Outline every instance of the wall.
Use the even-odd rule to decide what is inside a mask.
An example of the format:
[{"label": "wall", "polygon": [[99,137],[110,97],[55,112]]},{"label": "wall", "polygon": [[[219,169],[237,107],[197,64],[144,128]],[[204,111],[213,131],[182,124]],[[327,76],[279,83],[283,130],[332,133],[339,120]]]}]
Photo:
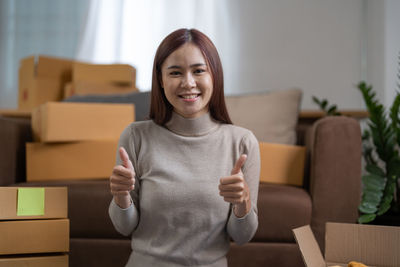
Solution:
[{"label": "wall", "polygon": [[317,109],[311,99],[313,95],[322,98],[326,98],[332,103],[337,103],[342,109],[356,109],[362,107],[362,101],[359,93],[354,86],[361,80],[361,53],[363,10],[363,1],[359,0],[347,1],[324,1],[316,0],[282,1],[252,1],[251,4],[243,5],[241,0],[235,0],[230,7],[235,19],[230,26],[240,32],[231,39],[236,50],[229,56],[238,57],[233,66],[225,66],[230,74],[226,82],[227,91],[233,93],[270,90],[282,89],[295,86],[302,88],[304,92],[302,105],[303,109]]},{"label": "wall", "polygon": [[[337,0],[333,1],[309,0],[254,0],[250,1],[236,0],[227,0],[224,14],[230,14],[228,26],[220,39],[216,38],[215,42],[220,51],[225,70],[225,82],[227,94],[246,93],[282,89],[292,87],[301,87],[304,92],[302,103],[302,109],[318,109],[312,102],[311,97],[327,98],[331,103],[336,103],[341,109],[359,109],[364,107],[361,97],[355,86],[362,78],[375,85],[379,98],[390,104],[393,97],[396,79],[395,72],[399,39],[399,1],[395,0],[376,1],[372,0]],[[76,54],[76,50],[88,0],[84,1],[77,0],[65,1],[39,0],[34,2],[27,0],[1,0],[0,5],[0,108],[16,108],[17,92],[17,72],[19,59],[34,53],[40,53],[73,58]],[[47,16],[47,20],[40,20],[41,16]]]},{"label": "wall", "polygon": [[366,37],[366,67],[367,71],[366,79],[368,83],[372,85],[377,94],[377,99],[388,108],[391,106],[397,91],[400,91],[398,84],[400,80],[397,76],[399,72],[400,62],[400,35],[399,31],[400,27],[400,1],[394,0],[377,1],[369,0],[366,3],[367,10],[366,15],[367,28]]}]

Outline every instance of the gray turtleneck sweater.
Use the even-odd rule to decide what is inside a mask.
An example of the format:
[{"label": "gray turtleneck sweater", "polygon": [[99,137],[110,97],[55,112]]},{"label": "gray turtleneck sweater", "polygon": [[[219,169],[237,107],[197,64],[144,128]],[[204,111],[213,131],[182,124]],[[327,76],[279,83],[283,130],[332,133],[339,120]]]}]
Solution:
[{"label": "gray turtleneck sweater", "polygon": [[[133,267],[167,267],[184,266],[227,267],[226,255],[231,237],[237,244],[244,244],[252,238],[258,226],[257,201],[260,168],[259,145],[253,133],[243,128],[214,121],[209,114],[193,119],[187,119],[173,112],[171,120],[163,128],[152,121],[133,122],[121,134],[119,145],[126,149],[135,169],[136,175],[135,189],[131,193],[133,203],[128,209],[122,209],[112,200],[109,209],[109,215],[117,231],[132,238],[132,253],[126,266]],[[218,186],[221,177],[229,176],[236,161],[242,153],[248,155],[242,170],[249,187],[252,207],[249,213],[241,218],[236,217],[230,205],[220,196]],[[122,162],[117,152],[117,165]]]}]

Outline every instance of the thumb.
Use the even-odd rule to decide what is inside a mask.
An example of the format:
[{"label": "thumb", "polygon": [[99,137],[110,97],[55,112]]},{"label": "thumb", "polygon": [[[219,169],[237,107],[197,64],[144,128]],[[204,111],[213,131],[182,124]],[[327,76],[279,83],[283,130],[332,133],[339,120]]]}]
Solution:
[{"label": "thumb", "polygon": [[119,150],[119,154],[121,159],[123,163],[123,165],[124,167],[132,170],[134,169],[132,163],[129,158],[129,156],[125,149],[122,147],[120,147]]},{"label": "thumb", "polygon": [[247,155],[246,154],[242,154],[236,162],[234,167],[231,172],[231,175],[238,174],[241,170],[242,167],[246,161],[247,157]]}]

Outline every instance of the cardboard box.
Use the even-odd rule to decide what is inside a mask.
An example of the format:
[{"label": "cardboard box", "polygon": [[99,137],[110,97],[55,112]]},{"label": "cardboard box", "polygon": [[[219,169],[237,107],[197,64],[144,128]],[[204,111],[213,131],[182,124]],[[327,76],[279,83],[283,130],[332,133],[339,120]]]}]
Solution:
[{"label": "cardboard box", "polygon": [[396,267],[400,266],[400,227],[381,226],[338,223],[326,223],[325,248],[325,258],[323,257],[318,245],[309,225],[297,228],[293,230],[296,240],[299,245],[304,261],[307,267],[335,266],[333,265],[346,266],[351,261],[361,262],[370,267],[374,266],[385,267]]},{"label": "cardboard box", "polygon": [[120,85],[135,87],[136,77],[136,71],[134,67],[130,65],[126,64],[89,64],[85,63],[75,62],[73,66],[73,73],[72,77],[73,82],[79,82],[81,81],[99,83],[104,83]]},{"label": "cardboard box", "polygon": [[44,219],[67,218],[68,210],[68,202],[67,187],[49,187],[41,188],[35,187],[33,190],[43,189],[43,216],[33,210],[30,214],[34,215],[26,215],[30,212],[21,212],[24,199],[20,197],[25,197],[29,201],[40,201],[37,196],[27,195],[22,195],[20,190],[29,189],[32,187],[0,187],[0,220]]},{"label": "cardboard box", "polygon": [[32,128],[34,137],[34,141],[43,142],[62,142],[90,140],[119,139],[121,133],[130,123],[134,121],[134,104],[115,104],[93,103],[77,103],[55,102],[48,102],[35,109],[32,113]]},{"label": "cardboard box", "polygon": [[261,171],[260,176],[260,182],[266,182],[282,184],[287,184],[299,186],[303,184],[304,171],[306,152],[306,148],[301,146],[296,146],[280,144],[260,142]]},{"label": "cardboard box", "polygon": [[6,117],[19,118],[31,118],[31,111],[27,110],[11,109],[0,109],[0,116]]},{"label": "cardboard box", "polygon": [[113,84],[99,83],[90,82],[82,81],[77,82],[72,82],[65,85],[64,90],[64,98],[70,97],[74,95],[87,95],[94,94],[99,95],[122,94],[126,94],[136,92],[138,92],[138,89],[132,86],[121,86]]},{"label": "cardboard box", "polygon": [[57,267],[69,267],[69,259],[67,254],[59,254],[61,255],[55,254],[57,255],[37,256],[30,256],[22,257],[24,256],[14,257],[0,257],[0,267]]},{"label": "cardboard box", "polygon": [[33,253],[67,252],[69,251],[69,219],[56,219],[54,220],[28,220],[6,221],[0,221],[0,255],[24,254]]},{"label": "cardboard box", "polygon": [[19,91],[18,108],[24,110],[30,110],[48,101],[60,101],[62,97],[64,85],[72,79],[72,67],[73,61],[58,58],[43,56],[33,56],[22,59],[20,62],[19,73]]},{"label": "cardboard box", "polygon": [[80,179],[108,179],[111,174],[112,170],[115,165],[115,159],[117,151],[118,140],[105,140],[103,141],[89,141],[69,143],[53,143],[49,144],[41,143],[26,143],[26,150],[27,181],[42,181],[57,180]]}]

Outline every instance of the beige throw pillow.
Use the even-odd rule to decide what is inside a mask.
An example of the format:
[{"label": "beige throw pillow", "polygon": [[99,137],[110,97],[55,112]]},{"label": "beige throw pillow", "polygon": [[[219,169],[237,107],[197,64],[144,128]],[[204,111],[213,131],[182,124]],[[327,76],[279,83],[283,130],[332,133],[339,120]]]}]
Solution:
[{"label": "beige throw pillow", "polygon": [[289,90],[269,91],[271,92],[226,96],[226,104],[230,117],[234,124],[248,129],[252,131],[260,142],[264,142],[284,144],[296,145],[296,128],[300,107],[302,92],[300,89],[287,89]]}]

